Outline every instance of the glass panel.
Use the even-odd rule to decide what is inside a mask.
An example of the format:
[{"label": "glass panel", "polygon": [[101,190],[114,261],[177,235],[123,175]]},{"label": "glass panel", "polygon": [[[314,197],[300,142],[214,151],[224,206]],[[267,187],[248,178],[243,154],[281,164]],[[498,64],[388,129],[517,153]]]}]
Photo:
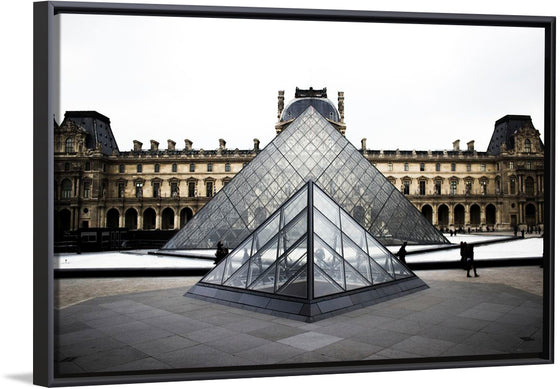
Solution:
[{"label": "glass panel", "polygon": [[289,201],[284,208],[283,213],[284,211],[284,218],[283,223],[284,227],[287,224],[306,207],[307,203],[307,190],[302,190],[296,197]]},{"label": "glass panel", "polygon": [[276,264],[268,268],[258,279],[251,284],[248,289],[251,289],[269,293],[273,293],[275,288]]},{"label": "glass panel", "polygon": [[228,279],[223,285],[233,287],[241,288],[245,289],[246,288],[247,278],[249,266],[249,262],[246,262],[243,266]]},{"label": "glass panel", "polygon": [[223,280],[225,281],[245,263],[249,259],[251,251],[252,239],[253,238],[249,238],[243,245],[227,257],[223,262],[227,262],[225,269],[224,276]]},{"label": "glass panel", "polygon": [[364,252],[348,238],[345,235],[343,238],[343,245],[344,259],[367,280],[371,280],[370,270],[369,259],[368,255]]},{"label": "glass panel", "polygon": [[341,234],[340,230],[334,225],[325,218],[321,213],[314,209],[313,212],[314,216],[314,220],[313,231],[317,234],[333,249],[340,255],[342,255]]},{"label": "glass panel", "polygon": [[316,267],[314,269],[314,281],[313,279],[314,296],[316,298],[336,293],[343,292],[344,290],[321,271],[322,270]]},{"label": "glass panel", "polygon": [[[307,263],[307,252],[302,253],[301,250],[297,249],[292,252],[286,257],[278,261],[277,266],[277,289],[279,289],[298,272],[301,268],[301,266],[305,266]],[[299,258],[295,258],[299,254]]]},{"label": "glass panel", "polygon": [[348,216],[345,212],[341,212],[342,229],[344,233],[354,241],[363,251],[367,253],[367,249],[366,236],[364,229]]},{"label": "glass panel", "polygon": [[279,253],[281,255],[302,237],[307,231],[307,214],[304,210],[297,219],[284,230],[281,233]]},{"label": "glass panel", "polygon": [[406,267],[401,264],[397,259],[393,258],[391,258],[395,276],[397,279],[404,278],[412,276],[412,273],[406,269]]},{"label": "glass panel", "polygon": [[371,270],[372,278],[373,285],[377,284],[395,280],[391,271],[391,275],[384,269],[387,267],[392,267],[392,262],[393,258],[388,254],[385,259],[386,259],[386,263],[378,264],[377,262],[370,259]]},{"label": "glass panel", "polygon": [[258,229],[254,236],[254,242],[253,253],[259,250],[265,245],[266,245],[271,238],[279,232],[279,225],[280,215],[279,212],[276,216],[272,217],[272,219],[267,222],[263,227]]},{"label": "glass panel", "polygon": [[320,268],[334,281],[344,288],[345,283],[344,272],[343,259],[333,251],[321,240],[315,235],[314,238],[314,268]]},{"label": "glass panel", "polygon": [[303,298],[307,298],[307,269],[306,262],[297,270],[301,272],[296,276],[291,279],[284,287],[278,290],[277,294]]},{"label": "glass panel", "polygon": [[346,263],[345,264],[346,289],[347,290],[351,290],[372,285],[372,284],[368,281],[360,274],[354,269]]},{"label": "glass panel", "polygon": [[226,261],[221,261],[218,265],[207,274],[202,280],[202,282],[205,282],[215,284],[221,284],[223,276],[226,263]]},{"label": "glass panel", "polygon": [[271,265],[276,261],[277,255],[278,237],[275,237],[265,248],[253,256],[250,260],[250,265],[248,279],[248,286],[256,279]]},{"label": "glass panel", "polygon": [[340,227],[339,216],[339,210],[335,203],[330,199],[319,189],[316,186],[313,191],[313,205],[327,217],[332,223],[338,227]]}]

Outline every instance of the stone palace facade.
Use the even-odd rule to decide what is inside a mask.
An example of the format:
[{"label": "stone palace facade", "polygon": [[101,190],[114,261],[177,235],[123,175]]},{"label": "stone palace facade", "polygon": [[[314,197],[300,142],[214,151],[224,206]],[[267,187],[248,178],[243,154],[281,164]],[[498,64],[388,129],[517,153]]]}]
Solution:
[{"label": "stone palace facade", "polygon": [[[259,140],[255,138],[253,150],[227,149],[225,140],[219,139],[219,148],[211,150],[195,149],[188,138],[179,148],[174,140],[168,140],[165,148],[153,139],[146,148],[137,140],[130,151],[120,151],[110,126],[110,119],[96,111],[69,111],[60,125],[55,122],[54,143],[55,236],[82,228],[126,228],[132,230],[178,230],[248,163],[260,152]],[[450,150],[384,150],[368,149],[366,139],[362,140],[359,150],[381,172],[419,209],[432,224],[443,230],[461,228],[506,230],[516,226],[522,229],[543,226],[544,214],[544,145],[529,116],[507,115],[496,121],[493,135],[486,151],[477,151],[472,140],[463,150],[458,139]],[[284,105],[284,91],[279,91],[277,134],[298,116],[298,97],[317,96],[332,112],[326,117],[344,136],[346,129],[344,118],[344,92],[338,92],[338,106],[327,99],[326,90],[296,90],[295,99]]]}]

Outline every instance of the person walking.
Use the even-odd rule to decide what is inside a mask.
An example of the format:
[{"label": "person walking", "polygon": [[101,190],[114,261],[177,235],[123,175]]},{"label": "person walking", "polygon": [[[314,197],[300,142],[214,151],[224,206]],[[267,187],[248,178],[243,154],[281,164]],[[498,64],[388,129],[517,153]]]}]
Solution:
[{"label": "person walking", "polygon": [[467,244],[465,241],[465,252],[467,267],[467,277],[471,278],[470,272],[471,268],[474,272],[474,276],[476,277],[480,277],[477,273],[476,267],[474,261],[474,245],[472,244]]},{"label": "person walking", "polygon": [[396,255],[401,263],[404,264],[406,264],[406,260],[405,258],[407,253],[406,248],[407,243],[405,240]]}]

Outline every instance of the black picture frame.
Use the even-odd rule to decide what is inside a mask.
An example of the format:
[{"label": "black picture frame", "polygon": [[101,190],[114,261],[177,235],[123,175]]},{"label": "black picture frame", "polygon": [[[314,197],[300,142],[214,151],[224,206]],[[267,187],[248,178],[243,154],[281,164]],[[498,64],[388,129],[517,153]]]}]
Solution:
[{"label": "black picture frame", "polygon": [[[495,15],[453,14],[304,9],[231,7],[141,4],[54,2],[39,2],[34,4],[34,105],[33,109],[34,159],[34,224],[33,228],[34,244],[33,250],[34,260],[34,332],[34,383],[43,386],[58,386],[153,382],[208,379],[363,372],[466,367],[499,366],[554,363],[554,267],[555,205],[554,201],[555,185],[555,53],[556,34],[554,17]],[[543,352],[536,355],[514,356],[510,358],[469,360],[450,360],[430,358],[423,362],[400,360],[396,363],[387,359],[378,363],[331,364],[316,364],[303,367],[285,366],[274,368],[252,368],[190,371],[165,371],[128,375],[97,375],[73,378],[54,378],[53,259],[53,131],[55,59],[53,55],[54,35],[54,16],[61,13],[112,15],[128,15],[246,19],[264,19],[310,21],[341,21],[348,22],[517,27],[532,27],[543,28],[545,33],[545,120],[544,124],[545,150],[545,200],[548,211],[545,217],[544,266],[543,302],[544,310],[543,330],[544,336]]]}]

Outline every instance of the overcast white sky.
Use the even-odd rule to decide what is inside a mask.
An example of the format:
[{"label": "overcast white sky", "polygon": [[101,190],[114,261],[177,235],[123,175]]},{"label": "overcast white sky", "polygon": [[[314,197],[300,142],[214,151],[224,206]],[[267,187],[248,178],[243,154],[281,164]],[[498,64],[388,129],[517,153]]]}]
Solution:
[{"label": "overcast white sky", "polygon": [[150,138],[158,141],[163,149],[172,138],[182,150],[185,137],[194,142],[194,148],[216,149],[220,138],[224,138],[229,148],[250,149],[256,136],[266,145],[275,135],[278,90],[286,90],[287,101],[293,99],[295,88],[327,88],[329,97],[336,105],[337,91],[345,91],[345,117],[348,139],[358,147],[362,138],[367,138],[369,149],[433,150],[450,149],[455,139],[460,139],[462,148],[473,139],[477,150],[485,151],[496,120],[507,114],[531,115],[535,126],[544,134],[544,31],[540,29],[483,27],[443,26],[175,18],[63,15],[58,17],[61,22],[60,106],[56,111],[59,124],[66,110],[95,110],[109,117],[120,151],[131,150],[133,139],[141,140],[148,149]]}]

